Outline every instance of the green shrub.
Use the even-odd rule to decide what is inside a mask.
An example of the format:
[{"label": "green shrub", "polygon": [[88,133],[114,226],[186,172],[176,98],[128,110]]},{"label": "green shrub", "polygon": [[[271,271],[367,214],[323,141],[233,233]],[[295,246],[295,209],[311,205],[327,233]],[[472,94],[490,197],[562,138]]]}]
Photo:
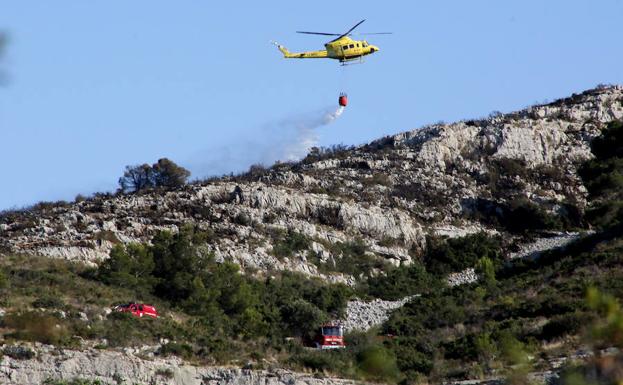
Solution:
[{"label": "green shrub", "polygon": [[246,213],[242,212],[240,212],[233,218],[233,222],[242,226],[249,226],[252,224],[252,220],[250,216]]},{"label": "green shrub", "polygon": [[519,159],[507,158],[501,158],[499,159],[495,159],[492,163],[497,169],[500,174],[506,176],[518,176],[524,178],[529,174],[525,161]]},{"label": "green shrub", "polygon": [[331,371],[334,367],[334,357],[326,352],[308,352],[298,356],[296,356],[294,361],[298,364],[303,366],[314,371]]},{"label": "green shrub", "polygon": [[482,278],[485,283],[490,285],[495,284],[496,280],[495,275],[495,267],[494,263],[490,258],[486,257],[481,257],[477,262],[475,267],[475,271],[478,276]]},{"label": "green shrub", "polygon": [[335,271],[354,276],[355,278],[364,277],[370,277],[375,269],[384,269],[386,266],[384,262],[372,254],[368,253],[368,248],[362,240],[357,239],[353,241],[333,243],[329,245],[330,252],[335,256],[335,265],[331,266],[327,264],[317,264],[321,270],[331,271]]},{"label": "green shrub", "polygon": [[62,309],[65,305],[64,301],[56,295],[47,294],[38,298],[32,302],[32,306],[36,308],[55,309]]},{"label": "green shrub", "polygon": [[193,355],[193,349],[189,344],[181,343],[170,342],[162,346],[160,350],[160,354],[164,356],[173,355],[186,359],[190,359]]},{"label": "green shrub", "polygon": [[478,359],[478,354],[479,352],[476,346],[476,340],[475,335],[471,334],[459,338],[448,342],[443,344],[444,356],[447,359],[454,359],[468,361],[474,361]]},{"label": "green shrub", "polygon": [[410,201],[415,201],[422,204],[422,205],[435,207],[444,206],[448,204],[449,199],[443,191],[437,190],[428,185],[420,183],[418,184],[398,184],[393,187],[392,195]]},{"label": "green shrub", "polygon": [[159,368],[161,369],[157,369],[155,373],[156,375],[167,379],[171,379],[174,377],[174,373],[172,369],[168,368]]},{"label": "green shrub", "polygon": [[9,336],[16,339],[39,342],[47,344],[61,345],[68,343],[69,334],[66,325],[61,319],[49,314],[33,311],[27,311],[27,312],[7,314],[3,319],[3,324],[7,327],[14,330]]},{"label": "green shrub", "polygon": [[273,253],[276,257],[280,258],[291,257],[296,253],[301,251],[306,250],[310,247],[311,243],[310,239],[306,236],[300,233],[293,231],[288,231],[284,238],[276,239],[273,246]]},{"label": "green shrub", "polygon": [[441,283],[428,273],[425,268],[419,261],[412,262],[412,264],[389,269],[385,274],[374,277],[370,277],[360,291],[364,291],[364,295],[368,295],[377,298],[381,298],[387,300],[398,300],[410,295],[419,294],[427,291],[434,287],[440,287]]},{"label": "green shrub", "polygon": [[400,377],[400,372],[396,362],[396,358],[392,352],[380,345],[375,345],[367,348],[357,355],[358,368],[363,372],[365,378],[381,381],[396,382]]},{"label": "green shrub", "polygon": [[327,321],[327,315],[314,305],[302,299],[298,299],[293,302],[288,304],[282,308],[281,312],[282,318],[287,325],[293,330],[295,334],[300,336],[306,334],[308,338],[313,336],[309,334],[314,332],[323,322]]},{"label": "green shrub", "polygon": [[408,379],[413,379],[420,378],[420,374],[426,375],[430,374],[434,366],[432,352],[424,352],[414,349],[397,347],[393,349],[397,358],[397,364],[400,370],[405,374]]},{"label": "green shrub", "polygon": [[585,313],[577,312],[557,315],[548,321],[548,323],[543,326],[540,338],[546,340],[550,340],[568,335],[574,335],[580,332],[590,321],[590,315]]},{"label": "green shrub", "polygon": [[487,258],[496,265],[500,264],[502,260],[502,242],[500,237],[489,236],[487,233],[478,233],[459,238],[444,239],[429,237],[427,240],[428,247],[424,256],[424,262],[427,270],[432,273],[438,275],[442,275],[463,270],[475,266],[481,258]]},{"label": "green shrub", "polygon": [[158,280],[153,275],[153,271],[155,267],[154,257],[150,248],[140,244],[120,245],[113,246],[113,248],[110,253],[110,257],[99,266],[98,273],[98,279],[108,284],[131,289],[141,294],[145,294],[151,292]]}]

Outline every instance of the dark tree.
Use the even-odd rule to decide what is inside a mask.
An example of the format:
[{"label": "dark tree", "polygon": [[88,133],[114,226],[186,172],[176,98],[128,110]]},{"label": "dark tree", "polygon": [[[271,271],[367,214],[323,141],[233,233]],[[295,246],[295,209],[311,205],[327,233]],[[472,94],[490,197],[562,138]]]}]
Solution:
[{"label": "dark tree", "polygon": [[152,167],[153,171],[154,185],[158,187],[162,187],[173,188],[183,186],[190,175],[190,172],[184,168],[179,166],[172,161],[166,158],[160,158]]},{"label": "dark tree", "polygon": [[151,166],[147,164],[132,166],[127,166],[123,176],[119,180],[120,189],[124,192],[134,192],[142,190],[146,188],[155,187],[173,188],[183,186],[190,175],[189,171],[179,166],[172,161],[166,158],[162,158]]},{"label": "dark tree", "polygon": [[126,166],[124,174],[119,180],[120,189],[124,192],[135,192],[150,187],[154,187],[153,178],[153,168],[147,164],[131,166]]}]

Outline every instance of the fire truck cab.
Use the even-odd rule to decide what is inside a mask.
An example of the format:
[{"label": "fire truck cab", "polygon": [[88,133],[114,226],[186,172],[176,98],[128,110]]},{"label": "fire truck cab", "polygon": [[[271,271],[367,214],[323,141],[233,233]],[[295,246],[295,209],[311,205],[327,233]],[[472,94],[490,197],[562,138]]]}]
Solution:
[{"label": "fire truck cab", "polygon": [[342,325],[335,323],[329,323],[321,326],[318,335],[316,339],[316,347],[320,349],[334,349],[345,348],[346,346],[344,342],[344,329]]}]

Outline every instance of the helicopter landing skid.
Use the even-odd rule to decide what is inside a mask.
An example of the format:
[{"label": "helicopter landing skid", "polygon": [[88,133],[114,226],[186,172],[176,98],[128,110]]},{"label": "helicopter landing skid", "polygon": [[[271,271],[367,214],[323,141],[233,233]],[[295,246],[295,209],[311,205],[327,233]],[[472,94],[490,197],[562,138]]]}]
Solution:
[{"label": "helicopter landing skid", "polygon": [[353,59],[341,61],[340,64],[342,66],[346,66],[365,63],[362,56],[358,59]]}]

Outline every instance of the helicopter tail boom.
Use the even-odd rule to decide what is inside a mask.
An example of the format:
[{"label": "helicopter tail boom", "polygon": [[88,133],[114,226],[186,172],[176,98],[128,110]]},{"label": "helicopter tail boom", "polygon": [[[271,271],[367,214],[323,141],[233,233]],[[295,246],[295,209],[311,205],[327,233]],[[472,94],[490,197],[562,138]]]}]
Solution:
[{"label": "helicopter tail boom", "polygon": [[318,51],[312,51],[296,53],[291,53],[288,49],[276,42],[271,42],[276,45],[279,50],[283,54],[284,58],[327,58],[328,54],[326,50]]}]

